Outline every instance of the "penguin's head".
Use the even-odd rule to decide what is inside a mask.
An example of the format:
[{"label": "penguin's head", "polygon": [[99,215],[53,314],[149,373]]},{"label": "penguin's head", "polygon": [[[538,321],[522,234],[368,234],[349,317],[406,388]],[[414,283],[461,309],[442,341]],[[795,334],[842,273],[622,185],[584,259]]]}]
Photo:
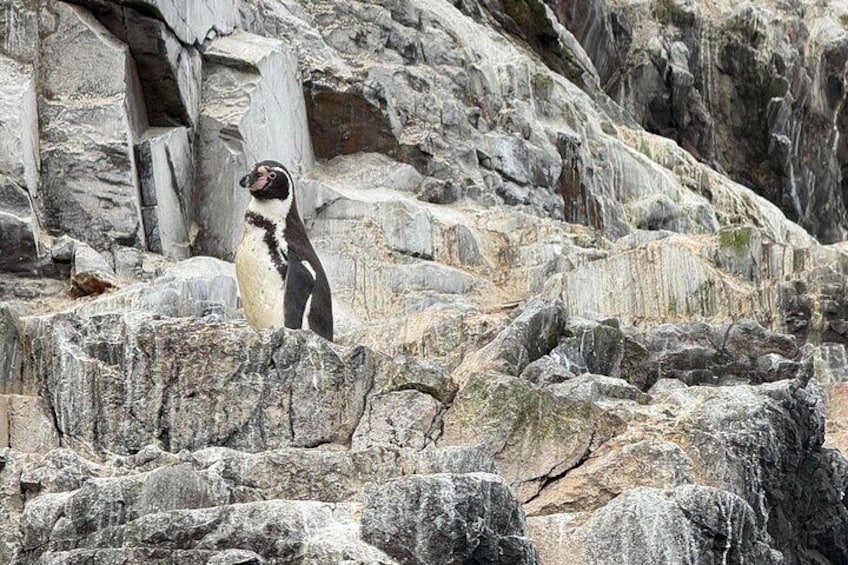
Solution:
[{"label": "penguin's head", "polygon": [[279,162],[267,160],[255,164],[250,173],[242,177],[239,183],[242,187],[249,189],[253,197],[262,200],[269,200],[273,199],[286,200],[292,196],[293,180],[287,169]]}]

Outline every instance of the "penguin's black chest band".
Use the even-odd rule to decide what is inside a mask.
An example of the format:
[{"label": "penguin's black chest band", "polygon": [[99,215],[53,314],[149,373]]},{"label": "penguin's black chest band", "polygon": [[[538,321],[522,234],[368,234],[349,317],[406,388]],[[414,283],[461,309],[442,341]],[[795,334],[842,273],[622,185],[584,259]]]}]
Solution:
[{"label": "penguin's black chest band", "polygon": [[245,220],[250,224],[264,231],[263,240],[267,247],[273,264],[279,275],[285,280],[287,273],[287,255],[281,250],[277,236],[277,226],[271,221],[265,217],[252,211],[248,211],[245,216]]}]

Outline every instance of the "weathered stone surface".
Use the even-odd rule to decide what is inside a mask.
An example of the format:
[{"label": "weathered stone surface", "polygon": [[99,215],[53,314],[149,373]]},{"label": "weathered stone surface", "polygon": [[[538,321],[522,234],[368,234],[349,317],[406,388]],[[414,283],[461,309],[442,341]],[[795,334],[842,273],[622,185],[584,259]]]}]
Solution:
[{"label": "weathered stone surface", "polygon": [[[842,4],[836,3],[828,8],[810,2],[803,8],[783,4],[718,2],[708,5],[676,1],[645,4],[611,0],[604,2],[557,1],[555,11],[563,24],[575,34],[597,67],[606,91],[649,131],[669,137],[699,159],[727,171],[728,175],[770,199],[822,240],[830,242],[844,238],[846,218],[840,190],[844,176],[838,164],[844,120],[839,109],[844,102],[845,29],[839,20]],[[716,104],[716,100],[736,100],[735,104]]]},{"label": "weathered stone surface", "polygon": [[148,283],[127,286],[118,291],[107,294],[95,300],[75,306],[75,310],[85,317],[111,313],[145,312],[164,317],[205,317],[210,316],[214,319],[227,320],[237,318],[235,312],[238,306],[238,289],[233,265],[210,257],[193,257],[166,269],[164,273]]},{"label": "weathered stone surface", "polygon": [[600,83],[605,89],[616,73],[620,64],[621,57],[619,43],[624,39],[625,31],[621,27],[614,14],[610,14],[605,11],[603,2],[584,2],[569,0],[554,0],[548,4],[556,18],[573,36],[580,44],[597,72]]},{"label": "weathered stone surface", "polygon": [[496,460],[498,472],[506,478],[520,500],[524,502],[536,495],[546,477],[560,475],[575,466],[583,459],[590,448],[596,433],[592,404],[556,395],[546,390],[540,390],[518,378],[483,375],[474,375],[468,379],[444,417],[444,430],[438,446],[482,444]]},{"label": "weathered stone surface", "polygon": [[528,381],[534,384],[542,386],[559,383],[574,377],[574,373],[549,355],[545,355],[525,367],[519,376],[523,379]]},{"label": "weathered stone surface", "polygon": [[21,368],[23,345],[21,341],[21,328],[18,314],[7,304],[0,302],[0,393],[14,393],[20,391],[16,387],[20,385]]},{"label": "weathered stone surface", "polygon": [[[257,334],[241,324],[236,332],[225,330],[225,326],[178,320],[156,320],[150,315],[123,316],[108,314],[83,319],[70,315],[32,321],[27,330],[34,339],[38,335],[56,337],[38,340],[41,344],[32,351],[24,380],[43,391],[56,415],[57,425],[67,441],[79,441],[120,453],[134,452],[149,443],[160,442],[165,449],[180,449],[219,444],[257,449],[285,445],[291,441],[291,427],[278,425],[278,419],[290,413],[289,390],[271,367],[272,337]],[[238,385],[246,403],[221,420],[208,418],[223,408],[225,397],[211,393],[210,385],[221,390]],[[101,387],[100,402],[85,393],[92,386]],[[254,403],[261,399],[266,407],[254,415]],[[208,361],[210,355],[216,356],[215,369],[210,375]],[[105,348],[100,344],[105,337],[111,345]],[[60,335],[67,336],[58,341],[53,341]],[[214,384],[208,381],[214,375]]]},{"label": "weathered stone surface", "polygon": [[528,503],[525,508],[529,515],[546,515],[567,512],[587,512],[603,507],[620,494],[638,486],[647,486],[659,488],[670,488],[695,482],[692,462],[684,450],[677,443],[649,439],[628,443],[626,437],[608,443],[592,453],[588,460],[561,479],[552,483],[540,492],[539,496]]},{"label": "weathered stone surface", "polygon": [[375,394],[388,394],[409,390],[413,390],[430,396],[435,400],[444,405],[449,405],[453,400],[458,388],[449,375],[443,370],[436,366],[420,361],[416,358],[404,356],[397,356],[392,358],[376,357],[377,361],[376,371],[374,375],[374,387],[372,391]]},{"label": "weathered stone surface", "polygon": [[38,242],[39,230],[30,195],[16,183],[8,179],[0,172],[0,271],[12,271],[23,272],[35,270],[39,247]]},{"label": "weathered stone surface", "polygon": [[508,319],[508,312],[502,311],[494,313],[482,314],[477,312],[445,309],[433,312],[414,313],[399,319],[391,320],[377,327],[370,327],[340,337],[340,343],[356,343],[366,345],[389,355],[407,355],[425,359],[449,370],[456,368],[468,355],[493,340]]},{"label": "weathered stone surface", "polygon": [[[691,423],[688,453],[694,464],[696,483],[717,485],[743,498],[754,511],[758,524],[766,523],[766,529],[775,542],[770,545],[789,559],[817,550],[832,561],[844,560],[845,550],[836,540],[846,526],[845,506],[826,502],[835,499],[830,489],[842,484],[846,462],[840,453],[821,447],[824,439],[824,405],[820,388],[812,381],[802,388],[797,381],[781,381],[752,387],[747,385],[731,387],[694,387],[664,396],[679,406],[680,400],[693,408],[686,413],[686,421]],[[758,477],[746,470],[744,461],[752,457],[761,463]],[[783,455],[779,464],[768,453],[794,444],[790,456]],[[801,500],[818,500],[819,510],[807,510]]]},{"label": "weathered stone surface", "polygon": [[603,406],[609,402],[628,401],[637,402],[641,404],[647,404],[650,399],[648,395],[643,393],[636,387],[618,378],[607,377],[602,375],[583,374],[551,386],[549,390],[558,396]]},{"label": "weathered stone surface", "polygon": [[37,61],[39,46],[39,7],[28,0],[4,0],[3,9],[0,13],[0,53],[15,60],[28,64],[33,64]]},{"label": "weathered stone surface", "polygon": [[[678,562],[677,554],[693,552],[709,563],[713,536],[728,541],[717,546],[719,553],[743,555],[737,561],[776,562],[821,551],[830,561],[843,559],[832,535],[843,527],[843,505],[821,502],[828,510],[814,517],[794,506],[795,496],[775,495],[787,487],[804,491],[799,500],[836,500],[820,490],[821,480],[807,476],[839,476],[845,463],[830,450],[821,448],[822,407],[814,398],[820,394],[812,383],[803,389],[795,383],[787,381],[759,386],[677,388],[653,397],[662,412],[688,406],[673,425],[660,423],[664,418],[650,407],[638,408],[638,416],[629,423],[626,431],[594,452],[580,466],[548,484],[526,507],[529,512],[547,514],[529,519],[529,531],[538,542],[541,559],[551,563]],[[777,470],[769,452],[788,441],[805,454],[776,464],[790,475]],[[651,535],[640,529],[656,520],[670,521]],[[760,471],[751,473],[743,462],[759,461]],[[801,428],[797,422],[805,422],[801,438],[795,435]],[[798,523],[788,516],[806,516]],[[634,520],[622,519],[623,515],[640,517]],[[666,438],[657,442],[657,432]],[[809,456],[812,463],[801,463]]]},{"label": "weathered stone surface", "polygon": [[7,57],[0,55],[0,72],[5,78],[0,89],[0,174],[26,187],[32,196],[37,194],[38,188],[40,163],[37,102],[34,75],[31,67],[22,65]]},{"label": "weathered stone surface", "polygon": [[196,145],[196,178],[193,208],[199,230],[194,251],[226,258],[230,258],[241,236],[244,211],[250,195],[238,185],[238,180],[253,163],[268,159],[279,161],[289,168],[297,180],[300,171],[309,169],[313,160],[312,150],[295,56],[282,42],[246,33],[239,32],[215,39],[204,52],[204,76],[201,94],[201,107]]},{"label": "weathered stone surface", "polygon": [[[205,358],[214,351],[233,356],[216,369],[220,386],[226,387],[234,377],[246,395],[253,388],[254,394],[246,396],[256,400],[265,387],[259,385],[259,376],[269,372],[270,350],[269,339],[244,329],[224,340],[219,327],[183,321],[154,321],[150,315],[121,316],[107,314],[84,319],[74,315],[31,321],[28,331],[32,337],[65,334],[61,341],[39,339],[25,373],[24,382],[43,390],[56,415],[57,425],[67,441],[78,440],[121,453],[136,451],[148,443],[159,441],[168,449],[198,446],[218,437],[220,441],[229,436],[238,444],[238,430],[250,419],[250,412],[238,411],[216,425],[212,421],[197,427],[191,421],[213,414],[220,398],[200,393],[199,387],[209,390]],[[166,360],[158,357],[176,337],[187,350]],[[91,386],[102,387],[101,402],[83,392]],[[188,345],[183,338],[191,336],[208,344],[200,348]],[[276,428],[269,442],[288,435],[288,430]],[[288,398],[267,398],[275,404],[287,403]],[[108,335],[109,347],[98,345]],[[140,354],[140,363],[126,363]],[[68,366],[68,372],[58,370],[58,366]],[[134,383],[127,388],[123,382]]]},{"label": "weathered stone surface", "polygon": [[592,518],[587,526],[586,555],[589,563],[675,563],[693,559],[697,562],[734,562],[781,563],[781,557],[768,547],[769,538],[759,525],[751,508],[744,500],[731,494],[706,487],[684,486],[675,489],[672,496],[651,488],[637,488],[617,498]]},{"label": "weathered stone surface", "polygon": [[199,4],[184,4],[177,0],[143,0],[139,2],[132,0],[118,0],[119,3],[134,7],[140,7],[155,14],[159,18],[163,20],[182,42],[189,45],[202,44],[205,40],[218,34],[226,34],[232,30],[237,21],[237,7],[238,3],[234,0],[212,0]]},{"label": "weathered stone surface", "polygon": [[[568,326],[558,344],[550,353],[549,359],[566,370],[581,373],[587,372],[603,375],[619,376],[619,370],[625,355],[631,351],[624,352],[629,344],[625,344],[625,338],[615,319],[598,322],[585,321],[578,318],[569,320]],[[632,383],[631,377],[628,373],[625,377]],[[639,350],[631,352],[638,355]]]},{"label": "weathered stone surface", "polygon": [[[569,314],[600,319],[616,318],[626,325],[653,324],[697,317],[719,320],[750,318],[766,320],[773,300],[777,300],[780,277],[797,275],[805,269],[804,261],[797,261],[799,253],[782,254],[782,246],[766,245],[748,254],[747,239],[741,238],[744,252],[740,255],[728,248],[736,245],[734,235],[692,241],[676,236],[650,241],[565,273],[561,279],[562,299]],[[756,284],[752,285],[737,279],[741,271]],[[555,281],[549,287],[551,291],[559,291]],[[729,253],[737,260],[726,259]],[[773,254],[772,247],[779,248]]]},{"label": "weathered stone surface", "polygon": [[59,438],[53,422],[42,399],[36,396],[28,396],[0,394],[0,447],[8,447],[23,452],[39,452],[43,453],[59,446]]},{"label": "weathered stone surface", "polygon": [[[140,79],[142,91],[147,104],[147,118],[150,125],[162,127],[181,124],[191,127],[196,126],[200,103],[200,91],[202,75],[200,54],[190,41],[181,42],[168,25],[157,19],[143,15],[139,4],[124,7],[115,2],[106,2],[102,0],[78,0],[88,8],[109,31],[129,47]],[[211,2],[205,4],[199,11],[216,8]],[[169,18],[160,12],[156,17]]]},{"label": "weathered stone surface", "polygon": [[93,562],[104,565],[128,565],[132,563],[145,563],[155,565],[165,565],[176,560],[181,564],[192,565],[264,565],[266,561],[251,551],[233,550],[220,551],[210,550],[185,550],[165,551],[153,548],[128,548],[126,549],[79,549],[64,551],[49,551],[42,554],[38,562],[47,565],[80,565]]},{"label": "weathered stone surface", "polygon": [[73,261],[71,275],[71,283],[73,290],[81,296],[93,294],[100,294],[118,285],[113,269],[99,253],[86,244],[79,242],[74,247]]},{"label": "weathered stone surface", "polygon": [[366,396],[373,384],[371,353],[362,347],[343,354],[333,349],[331,345],[310,333],[304,332],[299,334],[301,342],[293,347],[285,347],[275,350],[274,361],[277,372],[283,380],[289,382],[290,421],[291,441],[294,446],[314,447],[327,443],[350,445],[351,437],[364,410]]},{"label": "weathered stone surface", "polygon": [[24,528],[24,548],[35,549],[38,544],[83,538],[100,530],[131,522],[143,516],[163,511],[208,507],[215,503],[222,504],[227,501],[215,497],[206,481],[187,465],[162,467],[146,475],[125,477],[117,479],[106,478],[89,480],[79,489],[69,493],[47,494],[36,504],[26,508],[22,521]]},{"label": "weathered stone surface", "polygon": [[[590,93],[595,94],[599,93],[598,84],[600,78],[592,61],[581,46],[576,37],[559,22],[556,2],[549,3],[529,1],[522,3],[490,1],[482,2],[491,11],[494,6],[501,9],[493,11],[493,16],[504,24],[507,31],[515,34],[515,28],[521,30],[518,36],[524,38],[541,57],[547,66],[564,76]],[[528,12],[533,15],[528,18]],[[503,16],[507,18],[505,22]]]},{"label": "weathered stone surface", "polygon": [[320,500],[324,502],[341,502],[357,500],[365,481],[379,481],[399,476],[401,470],[398,464],[397,453],[379,449],[344,451],[329,451],[300,448],[292,448],[252,454],[217,448],[209,448],[193,454],[194,465],[206,470],[205,474],[218,490],[227,492],[229,497],[235,501],[244,502],[267,499]]},{"label": "weathered stone surface", "polygon": [[352,440],[352,445],[355,449],[381,445],[422,449],[432,442],[438,433],[438,419],[445,407],[432,396],[413,390],[403,390],[370,398],[362,419],[355,431]]},{"label": "weathered stone surface", "polygon": [[362,526],[362,538],[404,564],[419,564],[445,562],[453,560],[493,563],[534,564],[539,562],[535,549],[526,534],[524,514],[505,483],[497,475],[483,474],[463,475],[423,475],[394,480],[381,485],[373,484],[366,487]]},{"label": "weathered stone surface", "polygon": [[[67,233],[101,250],[109,247],[112,242],[140,246],[144,243],[133,146],[134,140],[146,127],[145,105],[129,50],[115,38],[92,16],[80,7],[51,2],[55,16],[43,21],[39,74],[44,85],[39,100],[39,118],[41,126],[42,183],[40,193],[47,229]],[[83,67],[89,72],[78,72]]]},{"label": "weathered stone surface", "polygon": [[799,349],[796,341],[790,336],[768,332],[754,322],[744,320],[739,323],[720,326],[708,326],[695,322],[675,326],[663,325],[644,332],[630,331],[628,338],[638,349],[635,355],[623,354],[621,376],[643,388],[650,387],[657,378],[676,378],[688,384],[727,384],[744,382],[756,384],[794,378],[805,381],[812,376],[812,357]]},{"label": "weathered stone surface", "polygon": [[[43,391],[55,415],[58,427],[67,441],[82,441],[96,448],[130,454],[148,443],[158,442],[167,450],[193,449],[210,444],[250,450],[262,450],[291,445],[313,447],[327,443],[349,446],[378,374],[380,391],[389,394],[410,386],[425,391],[448,381],[438,370],[393,363],[364,348],[341,350],[307,332],[257,333],[241,323],[224,324],[182,319],[165,319],[139,312],[124,315],[114,312],[85,316],[75,313],[27,319],[26,332],[34,346],[24,364],[24,388]],[[239,386],[243,396],[238,404],[224,409],[227,399],[220,391]],[[86,393],[92,385],[100,390],[97,401]],[[452,384],[436,395],[451,399]],[[223,410],[227,417],[208,419]],[[432,399],[432,410],[441,404]]]},{"label": "weathered stone surface", "polygon": [[186,127],[174,128],[151,128],[145,132],[135,150],[135,155],[140,179],[142,214],[148,249],[175,259],[184,259],[190,255],[189,229],[192,215],[190,206],[193,198],[193,179],[192,154]]},{"label": "weathered stone surface", "polygon": [[811,348],[799,348],[794,336],[770,332],[750,319],[723,325],[711,325],[701,322],[665,324],[644,329],[629,327],[619,328],[617,320],[592,321],[571,319],[558,343],[549,353],[527,367],[521,377],[538,384],[551,384],[573,378],[573,374],[592,373],[621,378],[643,390],[647,390],[660,379],[669,378],[679,379],[689,385],[755,383],[797,378],[804,382],[813,376],[813,357]]},{"label": "weathered stone surface", "polygon": [[540,516],[528,516],[527,521],[528,531],[536,546],[541,560],[544,564],[563,565],[581,565],[588,562],[585,556],[585,530],[579,527],[587,519],[585,515],[578,513],[565,513]]},{"label": "weathered stone surface", "polygon": [[[133,548],[177,552],[195,550],[216,551],[253,547],[252,551],[266,559],[292,562],[300,556],[304,545],[311,545],[324,550],[329,530],[337,536],[336,543],[355,552],[355,558],[379,557],[381,553],[357,540],[356,530],[346,527],[354,523],[354,517],[359,508],[358,504],[338,504],[330,505],[316,502],[274,500],[201,509],[188,509],[148,514],[122,525],[105,527],[88,538],[86,544],[91,548]],[[25,548],[36,554],[62,546],[61,536],[64,522],[56,515],[53,535],[45,541],[45,546],[35,547],[25,541]],[[24,539],[36,524],[30,517],[24,517]],[[50,517],[45,516],[46,522],[37,527],[50,526]],[[266,534],[270,531],[276,532],[272,538]]]},{"label": "weathered stone surface", "polygon": [[532,300],[520,315],[490,343],[466,359],[457,369],[454,374],[459,376],[468,375],[474,372],[489,371],[518,376],[528,364],[549,353],[557,344],[564,330],[566,319],[566,312],[561,302],[547,302],[540,300]]}]

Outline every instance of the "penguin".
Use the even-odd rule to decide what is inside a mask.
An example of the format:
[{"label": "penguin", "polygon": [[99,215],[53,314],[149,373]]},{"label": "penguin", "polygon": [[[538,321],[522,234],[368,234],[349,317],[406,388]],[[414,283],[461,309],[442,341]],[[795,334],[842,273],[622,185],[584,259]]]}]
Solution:
[{"label": "penguin", "polygon": [[239,182],[240,186],[249,190],[252,197],[244,217],[244,233],[235,253],[235,268],[245,314],[250,325],[257,329],[283,327],[298,329],[309,329],[328,340],[333,341],[333,319],[330,287],[321,263],[308,237],[296,206],[293,179],[288,170],[279,162],[267,160],[257,163]]}]

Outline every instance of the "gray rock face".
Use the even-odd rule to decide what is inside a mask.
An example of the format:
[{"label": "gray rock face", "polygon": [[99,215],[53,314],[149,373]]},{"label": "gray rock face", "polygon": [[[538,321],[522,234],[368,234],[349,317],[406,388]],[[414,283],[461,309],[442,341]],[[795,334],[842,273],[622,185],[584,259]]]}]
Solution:
[{"label": "gray rock face", "polygon": [[40,158],[38,124],[37,99],[32,67],[22,65],[10,58],[0,55],[0,71],[6,79],[0,89],[0,167],[0,173],[27,188],[33,196],[37,193],[39,176]]},{"label": "gray rock face", "polygon": [[106,314],[141,312],[163,317],[208,317],[212,319],[227,320],[236,318],[235,311],[238,306],[238,289],[233,265],[210,257],[194,257],[166,269],[164,273],[147,284],[138,284],[126,287],[117,292],[107,294],[93,301],[78,305],[74,310],[85,317]]},{"label": "gray rock face", "polygon": [[[347,526],[354,524],[354,517],[359,505],[350,503],[330,505],[311,501],[285,501],[275,500],[191,510],[178,510],[147,515],[122,525],[109,527],[91,537],[89,544],[95,548],[159,549],[168,551],[177,556],[183,551],[204,550],[208,559],[210,552],[253,546],[254,552],[265,559],[292,562],[309,562],[309,554],[319,552],[336,558],[348,551],[361,560],[377,557],[376,563],[388,563],[387,559],[380,560],[380,553],[373,548],[355,539],[356,532]],[[337,536],[336,541],[342,551],[328,551],[328,534]],[[279,532],[272,537],[267,536],[269,531]],[[55,528],[63,525],[57,522]],[[210,531],[210,524],[216,524]]]},{"label": "gray rock face", "polygon": [[603,414],[597,414],[597,419],[588,417],[594,411],[590,402],[539,389],[518,378],[476,375],[469,378],[444,417],[444,430],[438,446],[483,445],[496,462],[499,474],[505,477],[523,503],[535,497],[549,477],[564,473],[579,463],[589,451],[597,428],[605,425]]},{"label": "gray rock face", "polygon": [[[744,500],[729,493],[706,487],[685,486],[676,488],[671,495],[649,488],[635,489],[617,498],[592,518],[586,543],[590,563],[678,563],[692,560],[697,563],[750,562],[766,564],[782,562],[781,556],[768,547],[769,536],[758,527],[754,513]],[[713,512],[703,513],[708,508]]]},{"label": "gray rock face", "polygon": [[370,485],[366,488],[362,525],[362,539],[381,549],[402,564],[417,564],[451,562],[535,564],[539,562],[535,550],[526,534],[523,513],[501,478],[483,473],[455,477],[444,475],[420,476],[390,481],[382,485]]},{"label": "gray rock face", "polygon": [[517,376],[530,363],[548,353],[555,347],[564,331],[566,313],[561,302],[548,303],[538,300],[530,302],[521,314],[489,344],[467,359],[456,371],[461,375],[482,370],[492,370]]},{"label": "gray rock face", "polygon": [[[40,98],[42,180],[40,194],[48,229],[67,233],[101,250],[109,247],[113,241],[132,246],[143,246],[144,240],[132,142],[146,127],[146,115],[143,97],[129,50],[114,37],[90,14],[78,7],[55,2],[55,17],[43,21],[39,75],[46,86]],[[78,68],[89,68],[91,73],[79,73]]]},{"label": "gray rock face", "polygon": [[53,422],[42,399],[36,396],[31,396],[0,394],[0,447],[9,447],[22,452],[45,452],[59,445],[59,438]]},{"label": "gray rock face", "polygon": [[622,44],[626,48],[628,31],[622,21],[613,13],[608,13],[603,2],[584,2],[569,0],[555,0],[549,4],[557,20],[574,34],[575,39],[580,43],[597,71],[601,85],[606,89],[621,65],[622,56],[621,52]]},{"label": "gray rock face", "polygon": [[2,38],[2,53],[9,57],[28,64],[36,63],[38,51],[39,24],[38,7],[27,0],[9,0],[4,3],[3,13],[0,17],[0,38]]},{"label": "gray rock face", "polygon": [[0,302],[0,361],[0,380],[3,392],[21,392],[12,388],[12,383],[19,383],[22,358],[22,348],[19,316],[7,305]]},{"label": "gray rock face", "polygon": [[[809,456],[818,473],[840,475],[843,463],[832,460],[832,451],[820,446],[822,415],[812,399],[821,393],[813,383],[802,389],[795,380],[756,386],[678,388],[656,393],[647,406],[626,408],[626,402],[604,400],[598,403],[629,412],[634,416],[624,433],[606,442],[591,458],[559,479],[549,482],[528,506],[528,525],[543,559],[555,563],[612,563],[677,562],[680,553],[696,552],[706,563],[717,558],[709,553],[742,555],[741,559],[767,563],[796,559],[802,561],[813,547],[837,561],[843,559],[830,534],[843,528],[843,506],[824,504],[829,510],[814,518],[796,506],[794,500],[821,500],[820,479],[807,479],[812,468],[800,462]],[[687,406],[695,409],[683,416],[682,426],[667,436],[668,444],[634,442],[665,428],[651,424],[644,428],[636,422],[652,412],[652,407]],[[792,457],[775,466],[766,452],[787,441],[795,445],[800,458]],[[643,529],[657,522],[670,524],[647,536]],[[763,472],[751,474],[743,461],[757,461]],[[801,490],[794,496],[773,495],[785,488]],[[796,432],[800,421],[806,422],[802,435],[789,440]],[[782,521],[789,516],[805,516],[801,522]],[[624,520],[622,515],[636,516],[640,519]],[[688,439],[679,442],[682,429]],[[635,483],[649,488],[633,488]],[[803,445],[817,446],[808,451]],[[724,540],[717,545],[711,538]]]},{"label": "gray rock face", "polygon": [[237,3],[233,0],[211,0],[202,4],[189,5],[173,0],[143,0],[139,2],[127,0],[118,0],[118,3],[133,6],[142,6],[147,10],[156,13],[176,35],[182,42],[188,45],[201,44],[212,35],[217,33],[224,34],[229,33],[234,27],[237,17]]},{"label": "gray rock face", "polygon": [[[26,507],[21,517],[23,544],[29,558],[59,559],[59,552],[73,548],[79,558],[101,553],[115,556],[145,554],[147,542],[116,541],[116,537],[150,522],[164,524],[178,513],[195,517],[191,510],[205,509],[238,512],[244,504],[254,504],[251,516],[279,519],[287,511],[300,511],[305,517],[318,508],[330,510],[306,519],[308,528],[317,528],[292,559],[298,563],[334,562],[340,554],[356,555],[361,563],[394,563],[386,555],[361,542],[357,525],[362,488],[370,481],[380,482],[408,474],[452,471],[460,473],[476,472],[487,467],[471,456],[464,467],[456,464],[463,458],[459,453],[437,449],[423,453],[401,450],[332,451],[300,448],[276,450],[253,454],[222,448],[209,448],[177,456],[148,446],[132,456],[113,458],[107,476],[101,476],[106,469],[68,456],[70,452],[55,450],[40,460],[10,450],[6,463],[9,470],[27,477],[30,491],[41,493],[36,502]],[[256,545],[248,538],[231,538],[203,551],[253,552],[270,559],[269,551]],[[339,524],[326,521],[337,509],[353,507],[356,513]],[[282,536],[303,537],[296,522],[285,526]],[[160,548],[159,556],[179,557],[186,549]]]},{"label": "gray rock face", "polygon": [[[213,444],[259,448],[288,445],[292,432],[289,427],[270,426],[267,435],[258,432],[250,422],[263,426],[261,413],[289,413],[289,392],[282,380],[265,381],[272,372],[270,356],[273,347],[269,336],[259,336],[243,326],[240,332],[227,331],[221,326],[153,319],[150,315],[119,316],[107,314],[86,319],[71,315],[48,320],[34,320],[28,331],[35,335],[65,335],[66,348],[50,339],[41,343],[51,348],[58,346],[54,354],[40,349],[34,350],[24,374],[24,382],[44,391],[55,413],[58,429],[67,441],[79,441],[120,453],[135,452],[148,443],[160,441],[166,449],[181,449]],[[264,398],[268,408],[254,415],[246,406],[217,423],[198,424],[216,411],[225,398],[210,393],[205,359],[214,352],[223,363],[214,372],[220,390],[236,384],[256,400]],[[188,335],[207,346],[197,347],[180,340],[185,348],[178,357],[162,359],[162,352],[171,349],[174,337]],[[110,398],[108,402],[99,402],[84,392],[90,386],[102,387],[102,398]],[[129,388],[124,385],[126,377],[139,382]],[[54,370],[61,365],[75,368],[65,372]],[[111,345],[104,348],[101,344],[104,337]],[[79,419],[77,409],[88,416]]]},{"label": "gray rock face", "polygon": [[614,320],[603,323],[576,320],[570,322],[558,344],[545,358],[547,364],[536,369],[544,374],[565,371],[578,374],[586,372],[619,377],[644,390],[650,388],[658,379],[669,378],[679,379],[689,385],[727,384],[772,382],[776,380],[798,378],[805,381],[812,375],[809,354],[805,355],[792,336],[768,332],[753,321],[717,326],[694,322],[672,325],[662,325],[644,330],[630,327],[620,328]]},{"label": "gray rock face", "polygon": [[196,125],[200,101],[201,71],[201,58],[197,49],[180,41],[167,21],[167,14],[159,13],[159,18],[166,18],[165,22],[142,15],[138,5],[122,7],[113,2],[107,3],[100,0],[83,0],[83,2],[109,31],[128,46],[135,62],[145,100],[150,101],[147,108],[147,119],[152,126]]},{"label": "gray rock face", "polygon": [[146,131],[135,150],[140,179],[142,212],[146,239],[150,250],[177,259],[187,258],[190,252],[189,231],[192,214],[190,206],[193,198],[193,170],[190,166],[192,154],[186,127],[164,129],[152,128]]},{"label": "gray rock face", "polygon": [[[705,7],[698,3],[669,1],[649,7],[616,0],[585,2],[555,1],[554,12],[585,48],[600,74],[605,90],[650,131],[669,137],[701,160],[726,170],[731,177],[764,195],[823,241],[830,242],[843,239],[847,224],[841,192],[843,176],[837,155],[845,149],[834,148],[843,125],[845,40],[844,24],[838,23],[839,11],[812,5],[809,9],[786,5],[720,2]],[[733,99],[732,105],[715,102]]]},{"label": "gray rock face", "polygon": [[0,174],[0,271],[27,271],[34,270],[37,262],[38,248],[38,237],[39,231],[30,195],[16,183],[7,179]]},{"label": "gray rock face", "polygon": [[[89,305],[87,311],[27,319],[25,332],[35,345],[24,365],[22,380],[25,390],[41,390],[47,398],[60,432],[67,442],[77,442],[119,453],[132,453],[154,442],[169,450],[195,449],[209,444],[256,451],[288,446],[314,447],[329,443],[348,446],[357,428],[357,446],[386,445],[423,448],[435,432],[435,420],[444,409],[441,402],[453,398],[448,379],[437,371],[411,363],[399,364],[363,348],[339,350],[307,332],[258,334],[241,323],[212,324],[184,319],[165,319],[137,311],[122,316],[115,307],[144,307],[128,292],[103,299],[103,305]],[[393,420],[391,407],[412,394],[426,414],[409,413],[408,427]],[[223,391],[235,385],[244,395],[240,407],[224,408],[227,401]],[[368,401],[368,419],[359,424],[374,385],[378,394]],[[208,422],[208,415],[224,410],[229,417]],[[100,390],[100,402],[86,393],[91,385]],[[170,307],[158,312],[179,313]]]}]

